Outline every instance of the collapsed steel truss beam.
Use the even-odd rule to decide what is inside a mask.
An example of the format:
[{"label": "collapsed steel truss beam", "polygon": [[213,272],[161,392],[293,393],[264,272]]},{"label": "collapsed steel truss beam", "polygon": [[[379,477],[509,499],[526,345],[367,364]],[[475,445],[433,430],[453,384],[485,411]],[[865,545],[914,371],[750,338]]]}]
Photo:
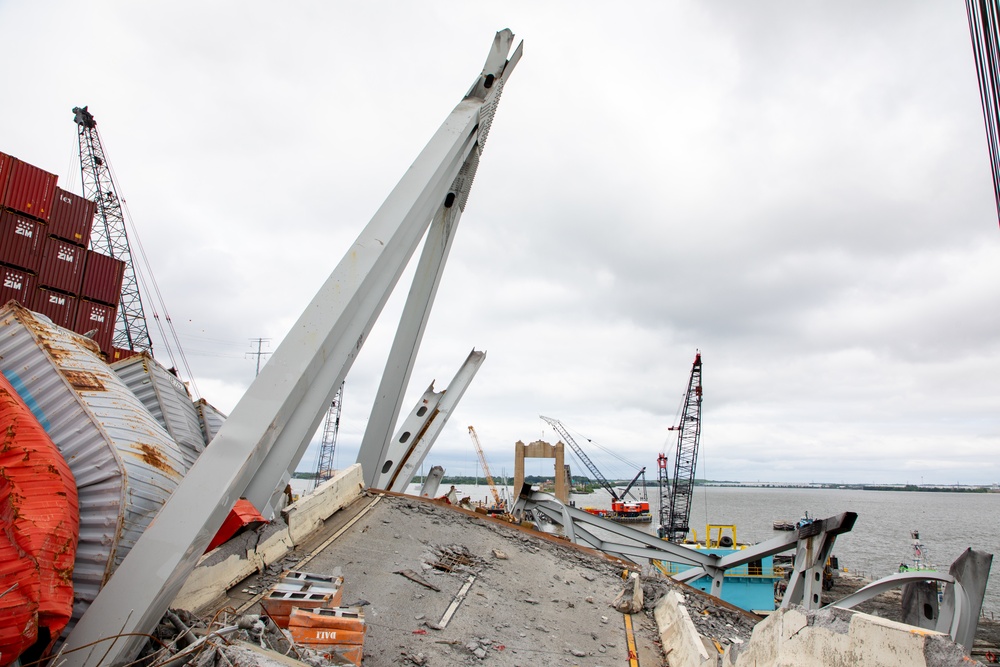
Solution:
[{"label": "collapsed steel truss beam", "polygon": [[230,415],[210,446],[196,462],[66,640],[64,657],[70,667],[92,667],[130,662],[166,610],[237,499],[244,495],[259,508],[274,508],[273,497],[290,469],[294,468],[357,355],[394,286],[436,212],[456,203],[455,183],[463,184],[463,168],[478,161],[479,145],[489,127],[497,103],[495,82],[509,74],[522,52],[520,45],[507,60],[513,36],[508,29],[497,34],[484,70],[468,94],[442,124],[324,284]]},{"label": "collapsed steel truss beam", "polygon": [[[767,541],[722,556],[687,548],[652,536],[642,531],[563,505],[551,494],[531,491],[530,486],[526,485],[512,511],[517,518],[530,511],[561,527],[565,536],[572,542],[584,545],[614,556],[637,562],[649,559],[692,564],[691,568],[671,577],[686,584],[710,575],[713,579],[711,594],[721,598],[725,571],[791,549],[796,548],[796,558],[781,607],[800,606],[806,609],[819,609],[820,603],[823,568],[838,536],[851,530],[857,518],[856,513],[848,512],[813,522]],[[826,606],[849,609],[883,592],[911,583],[934,581],[945,583],[944,602],[936,626],[937,631],[947,633],[968,652],[972,646],[993,556],[970,549],[953,564],[950,573],[923,571],[894,574],[867,585],[854,593]]]},{"label": "collapsed steel truss beam", "polygon": [[[713,579],[711,594],[721,597],[725,571],[796,547],[801,551],[811,553],[816,539],[832,547],[836,536],[851,530],[858,516],[851,511],[827,519],[819,520],[795,533],[788,533],[724,556],[688,548],[653,536],[640,530],[608,520],[560,503],[553,495],[532,490],[526,485],[512,511],[517,518],[528,511],[539,514],[562,528],[564,535],[572,542],[590,547],[608,554],[637,562],[649,559],[691,564],[691,568],[680,573],[672,578],[684,582],[694,581],[707,575]],[[796,560],[796,569],[812,565],[812,560]]]}]

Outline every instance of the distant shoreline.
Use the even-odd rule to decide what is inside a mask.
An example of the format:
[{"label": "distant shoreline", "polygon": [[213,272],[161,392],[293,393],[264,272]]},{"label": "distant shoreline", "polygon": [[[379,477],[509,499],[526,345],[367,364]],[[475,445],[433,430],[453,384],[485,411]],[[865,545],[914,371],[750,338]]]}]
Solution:
[{"label": "distant shoreline", "polygon": [[784,488],[830,490],[900,491],[906,492],[985,493],[1000,493],[1000,488],[992,486],[948,486],[926,485],[889,485],[867,484],[822,484],[742,483],[720,482],[706,482],[697,486],[704,486],[734,488]]},{"label": "distant shoreline", "polygon": [[[1000,485],[885,484],[833,483],[747,482],[720,480],[695,480],[695,486],[734,488],[782,488],[797,489],[887,491],[938,493],[1000,493]],[[445,476],[440,484],[486,486],[485,478],[470,476]],[[590,491],[574,491],[575,494],[588,493],[601,486],[591,479],[573,476],[573,485]],[[551,478],[528,476],[525,481],[533,485],[537,485],[547,482],[551,483]],[[313,479],[313,473],[299,471],[294,474],[295,479]],[[629,484],[629,480],[609,480],[614,486],[623,487]],[[646,482],[646,488],[660,488],[656,481]],[[422,483],[422,477],[415,476],[412,483],[417,484]],[[499,485],[503,485],[500,480],[496,480]]]}]

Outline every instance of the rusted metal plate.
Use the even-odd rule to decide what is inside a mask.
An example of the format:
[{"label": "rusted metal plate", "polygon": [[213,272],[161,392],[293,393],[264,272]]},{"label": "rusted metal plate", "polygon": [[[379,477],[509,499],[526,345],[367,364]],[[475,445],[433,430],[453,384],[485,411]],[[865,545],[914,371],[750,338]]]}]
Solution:
[{"label": "rusted metal plate", "polygon": [[45,224],[15,211],[3,210],[0,214],[0,263],[34,272],[38,271],[41,259],[41,251],[45,233]]},{"label": "rusted metal plate", "polygon": [[140,354],[112,364],[111,368],[125,383],[139,399],[150,413],[180,447],[186,472],[206,447],[197,410],[186,387],[179,378],[148,354]]},{"label": "rusted metal plate", "polygon": [[96,203],[80,196],[56,187],[48,223],[48,234],[84,247],[88,247],[96,209]]},{"label": "rusted metal plate", "polygon": [[96,344],[68,330],[55,327],[21,306],[9,304],[0,308],[0,370],[22,398],[66,459],[76,480],[80,503],[80,537],[73,577],[76,601],[70,629],[90,604],[109,577],[147,527],[181,479],[183,467],[181,450],[119,377],[100,359]]}]

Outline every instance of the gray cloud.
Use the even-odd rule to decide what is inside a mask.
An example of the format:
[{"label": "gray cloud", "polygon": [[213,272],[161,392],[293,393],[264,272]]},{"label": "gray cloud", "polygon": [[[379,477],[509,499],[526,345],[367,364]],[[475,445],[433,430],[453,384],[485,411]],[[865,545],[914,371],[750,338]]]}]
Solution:
[{"label": "gray cloud", "polygon": [[[705,357],[704,476],[726,479],[995,482],[998,438],[998,232],[976,81],[963,6],[860,2],[821,6],[726,2],[706,7],[632,3],[626,9],[588,2],[567,6],[374,3],[315,3],[280,9],[258,2],[100,6],[82,15],[73,4],[0,6],[0,24],[46,28],[7,31],[7,51],[30,54],[8,69],[0,149],[59,174],[63,185],[79,184],[70,108],[91,104],[152,268],[203,395],[230,410],[253,377],[250,338],[272,338],[272,350],[477,73],[494,30],[510,26],[525,42],[525,55],[504,95],[403,407],[408,409],[433,378],[442,390],[472,346],[488,350],[487,360],[431,456],[455,472],[472,472],[476,459],[465,427],[474,423],[495,468],[511,468],[512,442],[553,436],[536,415],[551,416],[652,471],[658,451],[674,449],[667,429],[675,420],[695,348]],[[404,295],[395,294],[348,378],[340,440],[342,463],[351,462],[361,437]]]}]

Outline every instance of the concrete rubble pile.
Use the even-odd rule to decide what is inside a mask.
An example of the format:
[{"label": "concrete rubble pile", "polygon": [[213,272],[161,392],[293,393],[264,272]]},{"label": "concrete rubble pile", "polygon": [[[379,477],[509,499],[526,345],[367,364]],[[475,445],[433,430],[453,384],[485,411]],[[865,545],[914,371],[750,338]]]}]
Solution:
[{"label": "concrete rubble pile", "polygon": [[[593,665],[626,663],[629,649],[623,616],[610,605],[623,588],[622,563],[560,540],[435,501],[400,496],[363,494],[352,504],[328,519],[314,537],[230,588],[227,598],[193,609],[206,624],[226,607],[267,618],[261,603],[268,592],[280,586],[284,570],[305,570],[328,579],[343,577],[344,587],[340,600],[327,599],[319,604],[361,608],[366,626],[362,663],[367,667],[383,665],[442,665],[490,663],[497,666],[539,664]],[[646,665],[664,664],[654,621],[642,612],[631,615],[636,649]],[[331,658],[297,640],[288,656],[303,663]],[[215,652],[236,665],[238,659],[229,649]],[[210,554],[204,559],[207,567],[217,567],[217,559]],[[281,651],[270,644],[261,649]],[[227,643],[213,640],[217,648]]]},{"label": "concrete rubble pile", "polygon": [[[229,562],[242,552],[254,568],[250,575],[229,585],[223,597],[164,619],[157,637],[172,649],[148,649],[156,667],[178,667],[182,662],[202,667],[235,667],[357,665],[477,665],[486,661],[495,666],[546,664],[585,665],[625,664],[634,654],[642,665],[754,667],[815,664],[922,665],[970,664],[948,636],[845,610],[780,610],[765,620],[693,588],[656,574],[644,575],[633,565],[553,537],[433,500],[360,490],[346,470],[341,483],[355,492],[352,500],[332,486],[324,493],[339,498],[344,508],[321,521],[311,537],[301,536],[278,557],[265,564],[252,547],[280,528],[281,520],[235,539],[236,551],[219,548]],[[331,650],[325,631],[360,633],[353,655]],[[209,553],[202,559],[205,570],[219,567],[219,554]],[[905,662],[886,662],[884,656],[900,652]]]}]

